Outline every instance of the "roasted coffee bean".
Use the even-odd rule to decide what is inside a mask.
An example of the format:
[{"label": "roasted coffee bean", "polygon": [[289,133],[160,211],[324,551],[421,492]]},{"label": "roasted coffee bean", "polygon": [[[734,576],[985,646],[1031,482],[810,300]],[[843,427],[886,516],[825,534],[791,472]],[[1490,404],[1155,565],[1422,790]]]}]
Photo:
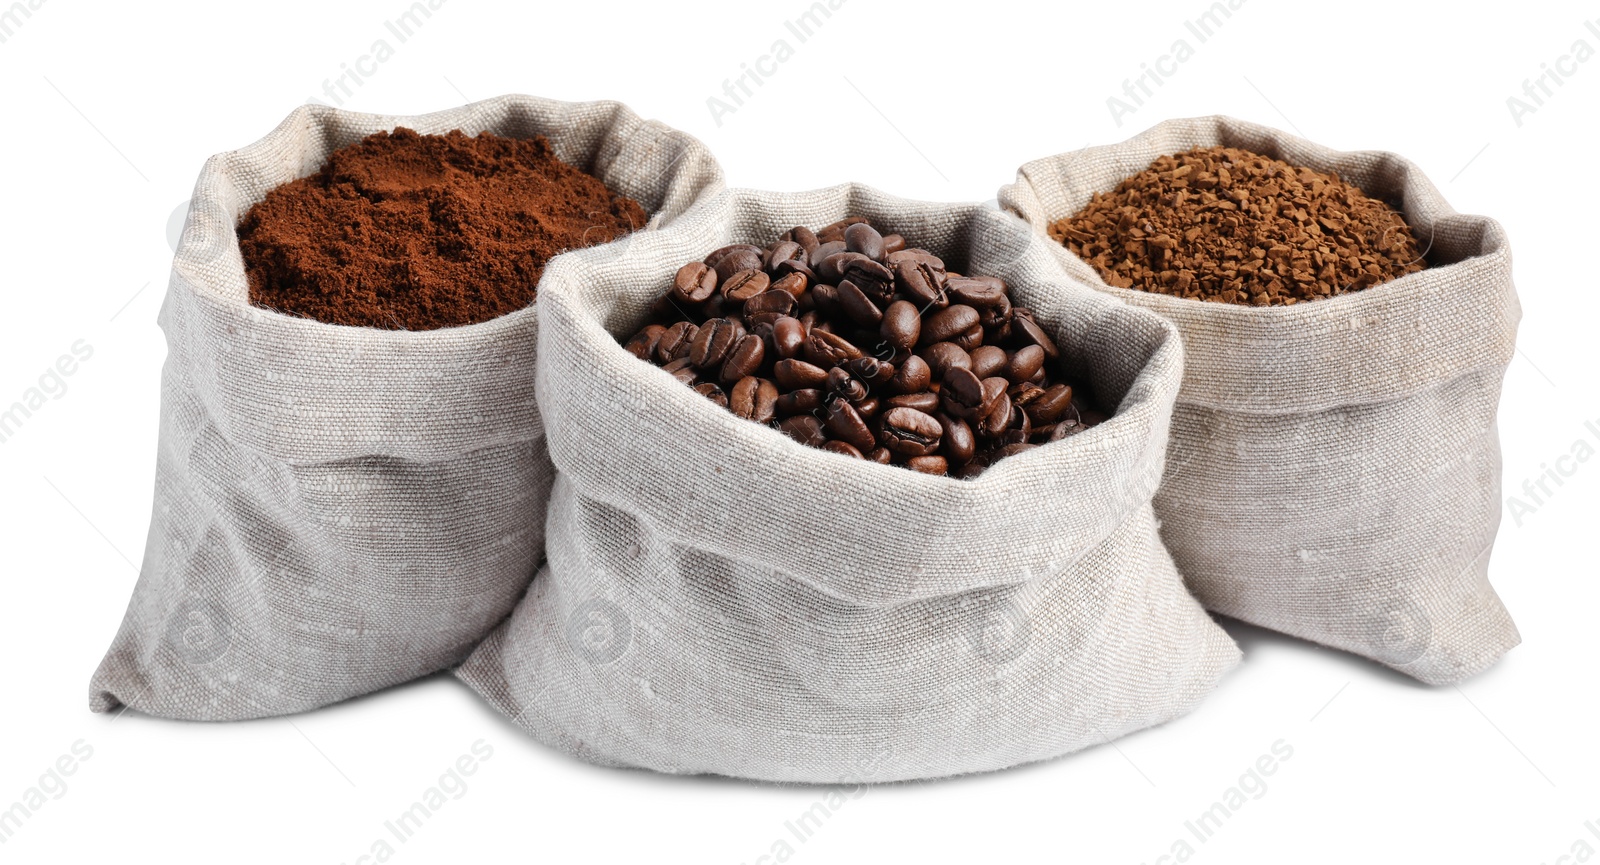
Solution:
[{"label": "roasted coffee bean", "polygon": [[852,402],[865,398],[869,392],[866,385],[856,378],[844,367],[835,367],[828,371],[827,386],[830,391]]},{"label": "roasted coffee bean", "polygon": [[761,247],[750,244],[735,243],[721,247],[709,254],[703,259],[703,263],[713,268],[727,256],[737,251],[749,251],[761,256],[763,252]]},{"label": "roasted coffee bean", "polygon": [[1072,406],[1073,389],[1068,385],[1058,384],[1044,390],[1035,398],[1023,404],[1035,424],[1055,423],[1067,415]]},{"label": "roasted coffee bean", "polygon": [[747,335],[737,343],[728,355],[722,368],[721,379],[723,383],[730,384],[759,371],[765,359],[765,343],[756,335]]},{"label": "roasted coffee bean", "polygon": [[1006,398],[1009,407],[1009,399],[1007,392],[1010,383],[1003,377],[996,376],[982,379],[981,383],[983,395],[979,413],[980,417],[988,417],[1000,403],[1001,398]]},{"label": "roasted coffee bean", "polygon": [[947,373],[952,369],[971,369],[972,365],[970,354],[964,349],[952,343],[940,342],[925,347],[918,353],[929,367],[933,381],[942,381]]},{"label": "roasted coffee bean", "polygon": [[764,424],[770,422],[776,415],[776,402],[779,396],[778,390],[774,383],[766,379],[753,376],[749,376],[736,383],[731,390],[729,397],[729,408],[733,413],[742,418]]},{"label": "roasted coffee bean", "polygon": [[843,278],[844,268],[853,261],[871,261],[864,256],[858,253],[846,251],[834,254],[823,260],[820,266],[814,270],[820,280],[827,283],[836,284]]},{"label": "roasted coffee bean", "polygon": [[1031,440],[1035,431],[1029,416],[1022,408],[1012,403],[1007,405],[1009,418],[1002,432],[998,438],[1004,444],[1027,442]]},{"label": "roasted coffee bean", "polygon": [[803,301],[808,293],[809,280],[807,275],[803,273],[788,273],[770,284],[770,288],[774,290],[783,290],[795,296],[797,301]]},{"label": "roasted coffee bean", "polygon": [[891,464],[893,457],[893,452],[881,446],[873,449],[865,454],[865,459],[874,462],[885,465]]},{"label": "roasted coffee bean", "polygon": [[[697,317],[701,319],[724,317],[725,308],[729,306],[729,302],[722,296],[720,292],[716,292],[699,307]],[[738,304],[734,302],[733,307],[738,308]]]},{"label": "roasted coffee bean", "polygon": [[781,394],[775,402],[775,409],[780,416],[787,416],[815,412],[824,405],[824,393],[821,389],[808,388],[794,390]]},{"label": "roasted coffee bean", "polygon": [[934,416],[911,408],[897,407],[885,411],[882,420],[882,445],[898,454],[910,457],[924,456],[933,453],[939,446],[943,428]]},{"label": "roasted coffee bean", "polygon": [[847,316],[863,327],[878,327],[883,318],[883,313],[875,303],[851,281],[847,279],[840,282],[836,289],[840,305]]},{"label": "roasted coffee bean", "polygon": [[921,391],[913,393],[890,396],[882,403],[885,409],[901,407],[915,409],[924,413],[933,414],[940,410],[940,398],[937,392],[929,391]]},{"label": "roasted coffee bean", "polygon": [[825,387],[828,377],[828,370],[799,359],[798,358],[778,360],[774,366],[774,378],[778,385],[785,390],[794,390]]},{"label": "roasted coffee bean", "polygon": [[990,438],[998,438],[1003,435],[1011,423],[1013,408],[1009,398],[1002,389],[999,393],[999,397],[994,406],[981,420],[979,432]]},{"label": "roasted coffee bean", "polygon": [[694,386],[693,390],[724,408],[729,407],[729,400],[725,391],[715,383],[706,382]]},{"label": "roasted coffee bean", "polygon": [[895,288],[920,310],[946,307],[950,303],[944,289],[944,277],[942,271],[936,269],[924,260],[907,258],[900,260],[895,267]]},{"label": "roasted coffee bean", "polygon": [[777,318],[791,315],[795,311],[796,303],[794,296],[786,291],[769,289],[749,299],[744,305],[744,318],[753,324],[763,322],[774,323]]},{"label": "roasted coffee bean", "polygon": [[721,291],[725,299],[736,302],[743,302],[767,290],[771,281],[767,274],[759,270],[750,269],[738,272],[722,283]]},{"label": "roasted coffee bean", "polygon": [[993,344],[1000,344],[1010,340],[1011,328],[1012,307],[1008,299],[1003,298],[1002,303],[980,309],[980,321],[984,329],[986,342]]},{"label": "roasted coffee bean", "polygon": [[624,347],[629,353],[642,360],[650,360],[654,355],[655,349],[666,328],[658,324],[650,324],[634,335]]},{"label": "roasted coffee bean", "polygon": [[779,422],[778,429],[803,445],[818,447],[822,446],[827,440],[822,430],[822,425],[816,417],[808,413],[792,415]]},{"label": "roasted coffee bean", "polygon": [[827,441],[821,446],[821,449],[835,453],[860,459],[866,459],[861,451],[849,443],[845,441],[835,439]]},{"label": "roasted coffee bean", "polygon": [[1059,355],[1059,350],[1053,340],[1033,318],[1031,311],[1020,306],[1013,309],[1012,324],[1013,333],[1019,336],[1028,343],[1039,346],[1044,352],[1047,359],[1056,360]]},{"label": "roasted coffee bean", "polygon": [[985,402],[984,383],[968,368],[950,368],[942,378],[941,404],[946,413],[965,419],[980,419]]},{"label": "roasted coffee bean", "polygon": [[969,480],[978,477],[986,468],[985,464],[977,461],[973,461],[959,467],[951,473],[953,477],[964,480]]},{"label": "roasted coffee bean", "polygon": [[1047,439],[1048,442],[1054,442],[1072,436],[1089,428],[1085,425],[1074,420],[1064,420],[1054,425]]},{"label": "roasted coffee bean", "polygon": [[913,348],[916,344],[921,332],[921,318],[917,306],[907,300],[896,300],[890,304],[883,313],[880,328],[880,334],[892,347],[903,350]]},{"label": "roasted coffee bean", "polygon": [[1017,350],[1011,355],[1006,366],[1004,374],[1011,382],[1025,382],[1030,380],[1043,366],[1045,359],[1044,349],[1037,345],[1030,345]]},{"label": "roasted coffee bean", "polygon": [[808,263],[808,254],[800,244],[792,241],[784,241],[774,245],[766,254],[764,265],[769,270],[775,270],[780,263],[790,260],[800,260]]},{"label": "roasted coffee bean", "polygon": [[853,283],[866,295],[880,305],[887,305],[895,289],[894,273],[884,265],[869,258],[859,256],[848,260],[840,266],[841,282],[847,280]]},{"label": "roasted coffee bean", "polygon": [[928,316],[924,319],[918,343],[925,346],[944,341],[950,341],[975,327],[979,327],[979,315],[977,310],[973,307],[962,304],[954,304]]},{"label": "roasted coffee bean", "polygon": [[796,242],[809,253],[820,244],[816,236],[807,226],[796,226],[786,234],[786,239]]},{"label": "roasted coffee bean", "polygon": [[874,396],[867,396],[853,403],[853,404],[860,415],[869,422],[875,419],[881,411],[881,403],[878,397]]},{"label": "roasted coffee bean", "polygon": [[698,326],[690,322],[678,322],[665,329],[656,345],[655,356],[657,362],[664,365],[672,361],[687,357],[691,346],[698,333]]},{"label": "roasted coffee bean", "polygon": [[772,272],[775,277],[782,278],[794,275],[802,276],[809,282],[814,281],[815,275],[808,262],[803,259],[787,259],[777,263]]},{"label": "roasted coffee bean", "polygon": [[707,321],[700,326],[690,346],[688,357],[695,366],[702,369],[718,366],[724,362],[733,348],[737,338],[734,323],[722,318],[715,318]]},{"label": "roasted coffee bean", "polygon": [[911,469],[922,473],[937,475],[945,475],[948,471],[949,465],[945,457],[938,455],[926,455],[928,456],[913,457],[907,461],[906,466]]},{"label": "roasted coffee bean", "polygon": [[998,304],[1006,295],[1005,285],[996,280],[968,277],[948,279],[944,288],[954,302],[964,304],[977,308],[989,307]]},{"label": "roasted coffee bean", "polygon": [[844,231],[844,238],[849,251],[857,252],[875,260],[881,259],[884,254],[884,239],[880,233],[869,224],[862,222],[847,227]]},{"label": "roasted coffee bean", "polygon": [[897,271],[901,262],[908,261],[919,261],[927,263],[931,269],[941,276],[946,275],[946,269],[942,260],[927,250],[919,248],[908,248],[902,250],[886,253],[884,263]]},{"label": "roasted coffee bean", "polygon": [[906,241],[902,235],[895,233],[896,234],[883,235],[883,253],[885,257],[890,254],[900,251],[906,248]]},{"label": "roasted coffee bean", "polygon": [[814,286],[810,292],[817,311],[821,316],[831,320],[844,315],[837,288],[832,284],[822,283]]},{"label": "roasted coffee bean", "polygon": [[703,302],[712,296],[718,286],[718,276],[714,270],[702,263],[692,261],[680,268],[675,276],[672,293],[681,302],[695,304]]},{"label": "roasted coffee bean", "polygon": [[912,394],[924,391],[934,379],[928,363],[919,356],[910,355],[897,367],[895,373],[886,384],[886,389],[892,394]]},{"label": "roasted coffee bean", "polygon": [[840,234],[851,225],[863,223],[868,221],[865,217],[859,216],[849,216],[828,225],[817,231],[818,236],[826,234]]},{"label": "roasted coffee bean", "polygon": [[863,357],[849,361],[847,367],[851,374],[870,385],[879,385],[890,381],[896,373],[896,368],[891,364],[874,357]]},{"label": "roasted coffee bean", "polygon": [[981,324],[976,324],[963,333],[951,338],[949,341],[966,350],[970,351],[981,346],[984,340],[984,333]]},{"label": "roasted coffee bean", "polygon": [[844,338],[818,328],[812,328],[802,349],[802,354],[809,361],[826,369],[863,356],[863,352]]},{"label": "roasted coffee bean", "polygon": [[760,248],[751,246],[743,246],[733,250],[718,260],[714,267],[719,281],[726,281],[740,271],[753,269],[757,270],[762,269],[764,262],[764,253]]},{"label": "roasted coffee bean", "polygon": [[841,239],[836,241],[822,242],[810,252],[809,262],[814,272],[820,272],[822,262],[832,255],[847,251],[845,242]]},{"label": "roasted coffee bean", "polygon": [[966,421],[943,412],[939,412],[935,416],[943,428],[941,452],[952,464],[959,466],[971,461],[976,451],[976,442],[974,433],[971,427]]},{"label": "roasted coffee bean", "polygon": [[664,365],[662,369],[684,384],[693,384],[698,376],[698,372],[687,357],[683,357],[674,360]]},{"label": "roasted coffee bean", "polygon": [[805,328],[800,319],[790,316],[780,316],[774,320],[771,326],[773,347],[777,356],[781,358],[792,358],[798,355],[805,337]]},{"label": "roasted coffee bean", "polygon": [[824,426],[833,438],[848,442],[860,450],[869,450],[877,444],[876,438],[869,426],[847,399],[837,396],[828,402]]},{"label": "roasted coffee bean", "polygon": [[1004,349],[990,345],[984,345],[970,350],[971,366],[972,371],[981,378],[986,378],[999,374],[1006,368],[1008,361],[1008,356]]}]

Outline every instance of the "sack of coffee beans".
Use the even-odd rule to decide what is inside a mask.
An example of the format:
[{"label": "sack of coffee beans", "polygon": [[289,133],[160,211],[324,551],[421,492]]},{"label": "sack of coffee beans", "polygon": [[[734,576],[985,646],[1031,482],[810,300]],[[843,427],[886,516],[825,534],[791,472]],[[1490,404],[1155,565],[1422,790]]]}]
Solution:
[{"label": "sack of coffee beans", "polygon": [[[1162,471],[1169,413],[1182,373],[1176,331],[1157,317],[1065,283],[1057,265],[1016,218],[981,205],[917,203],[849,185],[795,194],[732,190],[667,230],[639,239],[613,261],[570,255],[552,265],[541,288],[539,397],[557,475],[548,516],[549,560],[515,611],[456,673],[539,741],[599,764],[799,782],[884,781],[985,771],[1064,754],[1175,717],[1190,709],[1238,659],[1237,647],[1186,592],[1158,538],[1150,501]],[[942,476],[802,443],[781,430],[745,418],[624,345],[652,319],[683,266],[729,244],[767,244],[786,232],[802,236],[854,215],[939,259],[951,273],[1000,279],[1059,351],[1050,374],[1086,385],[1108,418],[1091,428],[998,458],[974,478]],[[777,262],[816,289],[832,274]],[[759,335],[766,304],[742,310]]]},{"label": "sack of coffee beans", "polygon": [[[1500,460],[1495,414],[1520,315],[1507,237],[1495,220],[1456,213],[1417,166],[1390,152],[1337,152],[1276,130],[1224,117],[1167,121],[1127,141],[1029,162],[999,195],[1000,205],[1023,217],[1076,281],[1166,317],[1182,331],[1187,364],[1175,413],[1165,478],[1155,500],[1163,536],[1191,590],[1213,611],[1371,658],[1430,684],[1453,683],[1483,670],[1521,640],[1486,574],[1500,515]],[[1243,156],[1202,149],[1220,147],[1249,151]]]},{"label": "sack of coffee beans", "polygon": [[[553,475],[534,389],[537,319],[531,306],[476,323],[432,328],[422,305],[391,325],[341,326],[254,305],[236,227],[270,190],[319,172],[332,153],[401,126],[424,135],[493,133],[521,140],[543,135],[556,157],[642,205],[650,220],[632,237],[652,234],[722,188],[721,170],[700,142],[613,102],[566,103],[523,96],[508,96],[416,117],[378,116],[305,105],[254,145],[212,157],[199,177],[159,320],[168,340],[152,520],[138,583],[120,630],[91,683],[90,708],[104,712],[123,704],[152,715],[199,720],[243,719],[301,711],[369,692],[458,664],[513,607],[542,561],[545,505]],[[427,177],[386,177],[376,170],[328,185],[331,197],[387,199],[390,216],[416,210],[400,201]],[[331,235],[303,243],[290,269],[352,237]],[[473,200],[455,195],[456,212],[437,210],[423,218],[464,221],[477,217]],[[370,309],[398,292],[382,283],[366,286]],[[620,241],[576,254],[619,255]],[[597,212],[597,224],[617,221]]]}]

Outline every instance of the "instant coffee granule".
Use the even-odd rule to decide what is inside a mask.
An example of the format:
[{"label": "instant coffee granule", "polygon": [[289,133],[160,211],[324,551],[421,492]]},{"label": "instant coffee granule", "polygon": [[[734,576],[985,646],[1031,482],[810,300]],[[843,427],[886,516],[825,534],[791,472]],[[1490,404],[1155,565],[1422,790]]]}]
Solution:
[{"label": "instant coffee granule", "polygon": [[485,132],[471,138],[457,129],[444,135],[422,135],[404,127],[374,134],[333,153],[318,173],[277,187],[247,213],[238,230],[252,304],[329,323],[390,329],[425,330],[482,322],[530,305],[546,261],[563,251],[607,242],[644,225],[649,217],[638,202],[610,191],[600,180],[557,158],[547,138],[516,139]]},{"label": "instant coffee granule", "polygon": [[1333,174],[1323,173],[1237,148],[1212,146],[1157,158],[1147,169],[1122,181],[1113,193],[1096,195],[1080,213],[1051,223],[1048,234],[1094,266],[1108,285],[1203,300],[1262,306],[1294,304],[1358,291],[1425,268],[1422,251],[1401,215]]}]

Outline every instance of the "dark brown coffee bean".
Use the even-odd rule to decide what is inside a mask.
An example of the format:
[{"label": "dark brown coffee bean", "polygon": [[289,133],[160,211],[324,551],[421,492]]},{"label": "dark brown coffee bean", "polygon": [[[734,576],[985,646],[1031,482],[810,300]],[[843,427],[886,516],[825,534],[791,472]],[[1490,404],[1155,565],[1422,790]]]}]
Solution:
[{"label": "dark brown coffee bean", "polygon": [[1007,410],[1009,417],[1002,433],[997,438],[1003,444],[1010,444],[1031,441],[1035,431],[1030,418],[1024,410],[1013,403],[1008,403]]},{"label": "dark brown coffee bean", "polygon": [[914,409],[932,415],[940,410],[940,396],[935,392],[926,390],[913,393],[896,395],[887,398],[883,403],[885,409],[901,407]]},{"label": "dark brown coffee bean", "polygon": [[715,383],[706,382],[693,387],[694,391],[706,397],[721,407],[725,408],[729,407],[729,400],[725,391]]},{"label": "dark brown coffee bean", "polygon": [[691,344],[688,356],[695,366],[702,369],[719,366],[725,361],[732,350],[738,337],[734,324],[726,319],[716,318],[707,321],[700,326],[694,339]]},{"label": "dark brown coffee bean", "polygon": [[737,251],[749,251],[759,256],[763,254],[762,248],[751,244],[736,243],[727,245],[719,248],[706,256],[702,261],[709,267],[714,268],[727,256]]},{"label": "dark brown coffee bean", "polygon": [[686,356],[671,361],[663,366],[661,368],[683,384],[692,385],[699,373]]},{"label": "dark brown coffee bean", "polygon": [[780,263],[789,260],[799,260],[808,262],[808,254],[800,244],[792,241],[782,241],[772,246],[766,254],[764,264],[765,268],[769,270],[775,270]]},{"label": "dark brown coffee bean", "polygon": [[897,368],[895,373],[886,384],[886,389],[892,394],[910,394],[925,391],[934,378],[928,363],[918,356],[912,354]]},{"label": "dark brown coffee bean", "polygon": [[764,264],[764,252],[759,247],[749,246],[745,246],[735,249],[718,260],[714,267],[719,282],[725,282],[738,272],[745,270],[761,270]]},{"label": "dark brown coffee bean", "polygon": [[936,475],[945,475],[948,471],[948,462],[945,457],[938,455],[929,455],[910,458],[905,465],[909,468],[922,473]]},{"label": "dark brown coffee bean", "polygon": [[844,268],[854,261],[871,261],[864,256],[858,253],[846,251],[834,254],[823,260],[820,266],[814,270],[820,281],[836,284],[844,277]]},{"label": "dark brown coffee bean", "polygon": [[988,467],[983,463],[976,460],[961,466],[951,473],[953,477],[963,480],[969,480],[978,477]]},{"label": "dark brown coffee bean", "polygon": [[1050,361],[1059,357],[1059,350],[1053,340],[1033,318],[1031,311],[1023,307],[1017,307],[1013,309],[1012,326],[1013,333],[1028,343],[1039,346]]},{"label": "dark brown coffee bean", "polygon": [[997,305],[1006,295],[1005,285],[997,280],[968,277],[948,279],[945,288],[952,301],[978,308],[983,308]]},{"label": "dark brown coffee bean", "polygon": [[805,337],[805,328],[800,319],[789,316],[780,316],[774,320],[771,326],[773,347],[779,358],[792,358],[798,355]]},{"label": "dark brown coffee bean", "polygon": [[692,262],[682,266],[676,273],[672,291],[675,298],[684,303],[701,303],[711,297],[718,285],[718,276],[714,270],[699,262]]},{"label": "dark brown coffee bean", "polygon": [[825,442],[820,449],[859,459],[865,459],[863,453],[854,446],[845,441],[835,439]]},{"label": "dark brown coffee bean", "polygon": [[1017,350],[1008,359],[1004,374],[1011,382],[1024,382],[1030,380],[1043,366],[1045,359],[1044,349],[1037,345],[1030,345]]},{"label": "dark brown coffee bean", "polygon": [[786,291],[769,289],[747,300],[744,307],[744,318],[753,324],[763,322],[774,323],[777,318],[791,315],[795,310],[796,302],[794,296]]},{"label": "dark brown coffee bean", "polygon": [[980,322],[983,326],[985,334],[985,341],[990,344],[1002,344],[1010,339],[1011,330],[1012,307],[1008,298],[1003,298],[1001,303],[980,309]]},{"label": "dark brown coffee bean", "polygon": [[881,410],[881,403],[878,397],[874,396],[867,396],[853,403],[859,414],[866,420],[871,421],[877,417]]},{"label": "dark brown coffee bean", "polygon": [[721,292],[728,301],[743,302],[767,290],[771,282],[767,274],[759,270],[750,269],[738,272],[722,283]]},{"label": "dark brown coffee bean", "polygon": [[691,346],[698,333],[698,326],[690,322],[678,322],[665,329],[656,345],[655,356],[657,362],[664,365],[672,361],[687,357]]},{"label": "dark brown coffee bean", "polygon": [[943,428],[941,452],[952,464],[959,466],[971,461],[976,451],[976,440],[971,426],[964,420],[939,412],[935,416]]},{"label": "dark brown coffee bean", "polygon": [[830,256],[847,251],[845,242],[841,239],[836,241],[822,242],[810,252],[809,262],[814,272],[820,272],[822,263]]},{"label": "dark brown coffee bean", "polygon": [[736,344],[728,355],[722,368],[721,381],[726,384],[734,383],[747,376],[753,375],[760,370],[765,359],[765,344],[760,338],[752,334],[746,336]]},{"label": "dark brown coffee bean", "polygon": [[914,409],[898,407],[885,411],[882,420],[882,445],[896,453],[911,457],[923,456],[933,453],[939,446],[943,428],[934,416]]},{"label": "dark brown coffee bean", "polygon": [[634,335],[624,347],[629,353],[642,360],[651,360],[661,336],[665,332],[666,328],[658,324],[650,324]]},{"label": "dark brown coffee bean", "polygon": [[1054,425],[1047,439],[1048,443],[1057,441],[1087,430],[1087,426],[1074,420],[1064,420]]},{"label": "dark brown coffee bean", "polygon": [[742,379],[733,386],[729,395],[729,408],[733,413],[742,418],[764,424],[770,422],[776,415],[776,402],[780,394],[772,381],[762,378],[751,376]]},{"label": "dark brown coffee bean", "polygon": [[970,354],[964,349],[952,343],[944,342],[928,345],[918,353],[926,361],[933,379],[941,381],[950,370],[959,368],[970,370],[972,366]]},{"label": "dark brown coffee bean", "polygon": [[805,226],[795,226],[786,235],[786,239],[794,241],[809,253],[819,245],[819,241],[811,229]]},{"label": "dark brown coffee bean", "polygon": [[899,293],[914,304],[920,310],[948,307],[949,301],[944,289],[944,278],[942,272],[935,269],[926,262],[918,259],[901,259],[895,268],[895,286]]},{"label": "dark brown coffee bean", "polygon": [[883,313],[875,303],[851,281],[847,279],[840,282],[836,288],[840,305],[847,316],[862,327],[877,328],[882,321]]},{"label": "dark brown coffee bean", "polygon": [[865,421],[851,404],[844,397],[835,397],[827,403],[828,410],[824,422],[825,427],[832,437],[848,442],[861,450],[869,450],[877,444],[875,436]]},{"label": "dark brown coffee bean", "polygon": [[880,306],[887,305],[894,291],[895,282],[893,271],[877,261],[862,256],[849,259],[840,267],[841,281],[847,280],[853,283],[865,294]]},{"label": "dark brown coffee bean", "polygon": [[1002,377],[996,376],[982,379],[981,383],[983,395],[978,417],[986,418],[997,409],[1001,400],[1005,399],[1006,407],[1010,405],[1007,393],[1009,381]]},{"label": "dark brown coffee bean", "polygon": [[919,338],[919,344],[925,345],[952,340],[979,325],[979,315],[975,308],[962,304],[955,304],[925,317]]},{"label": "dark brown coffee bean", "polygon": [[828,370],[799,359],[783,359],[775,363],[773,372],[775,381],[782,389],[789,391],[810,388],[821,388],[827,384]]},{"label": "dark brown coffee bean", "polygon": [[844,231],[844,237],[849,251],[857,252],[875,260],[881,259],[884,254],[884,240],[881,234],[869,224],[864,222],[849,226]]},{"label": "dark brown coffee bean", "polygon": [[857,379],[844,367],[835,367],[828,372],[827,386],[828,390],[853,402],[865,398],[868,393],[866,385]]},{"label": "dark brown coffee bean", "polygon": [[775,409],[780,416],[787,416],[815,412],[824,405],[824,392],[818,389],[806,388],[791,391],[780,395],[775,402]]},{"label": "dark brown coffee bean", "polygon": [[802,259],[787,259],[776,264],[772,271],[773,276],[780,280],[789,276],[798,275],[810,282],[815,281],[815,275],[807,262]]},{"label": "dark brown coffee bean", "polygon": [[807,274],[791,272],[771,283],[770,288],[774,290],[783,290],[795,296],[797,301],[803,300],[806,295],[809,282]]},{"label": "dark brown coffee bean", "polygon": [[868,451],[865,455],[865,459],[874,462],[885,465],[891,464],[893,457],[893,452],[881,446]]},{"label": "dark brown coffee bean", "polygon": [[984,337],[984,332],[981,325],[975,325],[963,333],[951,338],[949,341],[966,350],[971,351],[983,345]]},{"label": "dark brown coffee bean", "polygon": [[1043,391],[1035,398],[1024,403],[1024,408],[1030,415],[1034,423],[1042,425],[1057,422],[1067,415],[1072,406],[1073,390],[1068,384],[1057,384]]},{"label": "dark brown coffee bean", "polygon": [[818,447],[825,443],[827,439],[823,432],[820,421],[810,413],[800,413],[786,418],[778,423],[778,429],[803,445]]},{"label": "dark brown coffee bean", "polygon": [[851,225],[868,222],[866,217],[857,215],[846,217],[817,230],[818,235],[839,233],[840,234]]},{"label": "dark brown coffee bean", "polygon": [[946,275],[946,269],[942,260],[925,249],[917,248],[909,248],[885,254],[885,264],[897,270],[902,261],[920,261],[928,264],[931,269],[941,276]]},{"label": "dark brown coffee bean", "polygon": [[985,395],[983,382],[969,368],[950,368],[942,378],[941,397],[941,404],[946,413],[965,419],[981,418]]},{"label": "dark brown coffee bean", "polygon": [[851,374],[870,385],[879,385],[890,381],[896,373],[896,368],[891,364],[874,357],[863,357],[849,361],[847,367]]},{"label": "dark brown coffee bean", "polygon": [[905,350],[915,346],[921,331],[921,318],[917,306],[909,301],[897,300],[890,304],[883,314],[880,326],[880,333],[884,340],[896,349]]},{"label": "dark brown coffee bean", "polygon": [[812,328],[802,349],[803,356],[812,363],[827,368],[842,364],[865,355],[861,350],[842,337],[818,328]]},{"label": "dark brown coffee bean", "polygon": [[[1013,407],[1008,396],[1003,389],[999,391],[999,397],[994,406],[983,418],[980,425],[980,433],[991,438],[999,438],[1007,431],[1012,419]],[[1003,379],[991,379],[986,381],[1003,381]]]},{"label": "dark brown coffee bean", "polygon": [[843,310],[837,289],[833,284],[822,283],[814,286],[810,292],[819,316],[830,321],[843,316]]},{"label": "dark brown coffee bean", "polygon": [[906,248],[906,241],[902,235],[896,234],[883,235],[883,253],[885,257]]},{"label": "dark brown coffee bean", "polygon": [[1008,361],[1008,356],[1004,349],[997,346],[986,345],[975,348],[969,352],[972,364],[971,368],[973,372],[981,378],[987,378],[999,374],[1006,368]]}]

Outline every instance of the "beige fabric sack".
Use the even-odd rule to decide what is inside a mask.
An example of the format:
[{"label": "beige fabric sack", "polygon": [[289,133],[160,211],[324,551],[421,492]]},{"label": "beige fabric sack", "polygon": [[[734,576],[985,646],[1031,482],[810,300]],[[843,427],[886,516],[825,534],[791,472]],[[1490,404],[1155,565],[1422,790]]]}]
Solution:
[{"label": "beige fabric sack", "polygon": [[[548,517],[549,560],[514,613],[457,673],[538,740],[598,764],[798,782],[886,781],[992,770],[1071,752],[1184,714],[1236,662],[1239,650],[1186,592],[1157,536],[1150,500],[1162,472],[1169,414],[1183,363],[1175,330],[1159,318],[1063,282],[1059,268],[1017,219],[981,205],[920,203],[849,185],[796,194],[734,190],[667,230],[638,238],[621,258],[605,261],[580,251],[551,266],[542,288],[539,396],[557,476]],[[817,227],[856,213],[943,256],[952,269],[1002,276],[1060,342],[1070,373],[1090,380],[1117,415],[1090,431],[1003,460],[973,481],[929,476],[802,446],[777,431],[740,419],[620,348],[680,266],[730,242],[766,242],[796,224]]]},{"label": "beige fabric sack", "polygon": [[[1453,683],[1486,668],[1521,639],[1486,575],[1500,515],[1500,456],[1495,419],[1503,375],[1512,357],[1520,307],[1512,282],[1509,240],[1495,220],[1456,213],[1418,167],[1391,152],[1337,152],[1273,129],[1223,117],[1166,121],[1127,141],[1029,162],[999,195],[1000,205],[1022,216],[1075,280],[1169,319],[1181,330],[1188,362],[1174,418],[1167,473],[1155,500],[1164,538],[1191,590],[1213,611],[1372,658],[1429,684]],[[1293,306],[1259,308],[1191,300],[1107,286],[1092,267],[1043,234],[1052,220],[1077,213],[1096,192],[1107,192],[1163,154],[1215,145],[1235,146],[1339,175],[1398,207],[1429,254],[1430,268],[1357,293]]]},{"label": "beige fabric sack", "polygon": [[[457,664],[512,609],[542,560],[545,503],[553,476],[535,398],[536,315],[531,308],[476,325],[419,332],[337,326],[252,307],[234,228],[250,206],[279,184],[315,172],[332,150],[401,124],[425,133],[490,131],[513,136],[547,135],[559,156],[641,202],[654,216],[648,234],[722,188],[722,172],[702,143],[613,102],[565,103],[523,96],[506,96],[416,118],[360,114],[318,106],[301,107],[258,143],[210,158],[200,175],[159,320],[168,338],[153,513],[141,573],[122,625],[91,683],[91,709],[104,712],[123,704],[154,715],[201,720],[242,719],[301,711],[372,691]],[[627,241],[594,248],[616,255]]]}]

